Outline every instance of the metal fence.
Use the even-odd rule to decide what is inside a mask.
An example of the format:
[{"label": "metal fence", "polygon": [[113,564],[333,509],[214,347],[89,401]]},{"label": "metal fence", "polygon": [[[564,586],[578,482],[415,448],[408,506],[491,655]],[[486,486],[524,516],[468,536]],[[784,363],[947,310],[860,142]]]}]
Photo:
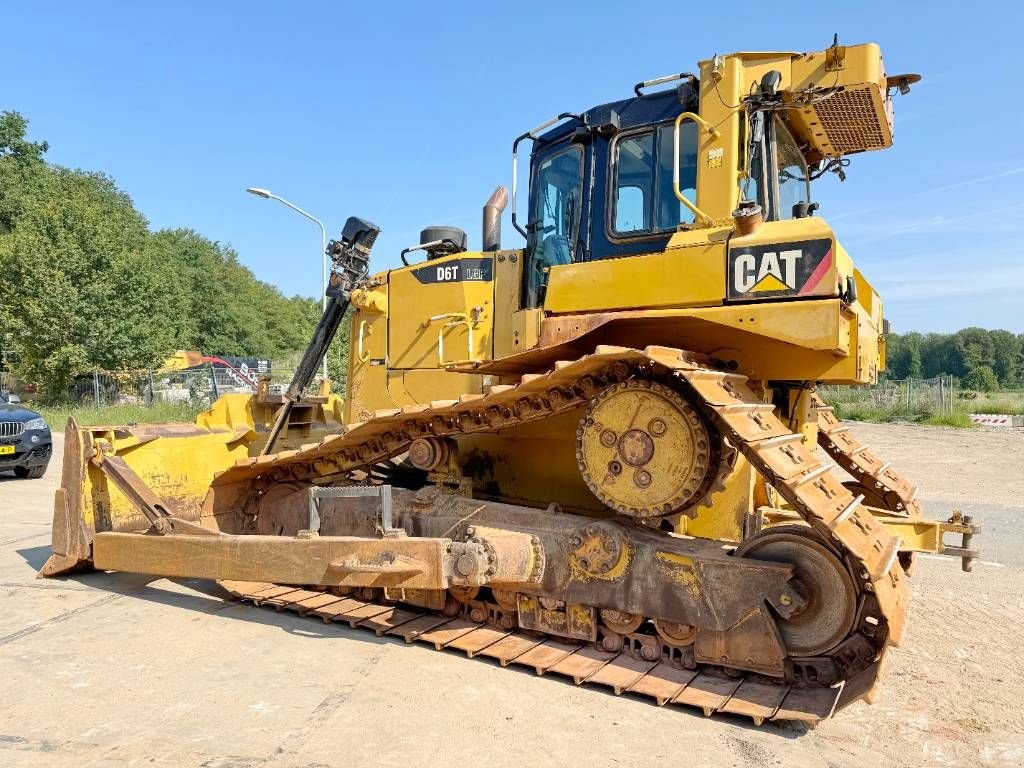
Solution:
[{"label": "metal fence", "polygon": [[[220,396],[229,393],[254,393],[258,387],[256,377],[246,378],[234,370],[207,364],[201,367],[170,371],[148,370],[124,372],[97,371],[76,378],[68,392],[68,399],[77,404],[90,407],[106,407],[118,405],[150,405],[161,402],[201,407],[209,406]],[[283,369],[273,369],[269,388],[272,395],[284,393],[295,371]],[[305,390],[306,395],[319,392],[320,378],[316,377]]]},{"label": "metal fence", "polygon": [[846,411],[861,410],[885,413],[892,416],[914,417],[951,413],[955,410],[959,394],[956,380],[952,375],[928,379],[885,380],[870,386],[853,386],[821,385],[818,390],[828,404],[835,405]]},{"label": "metal fence", "polygon": [[69,388],[67,399],[82,406],[101,407],[120,405],[151,405],[159,402],[188,404],[194,406],[207,406],[227,391],[254,391],[254,386],[228,379],[210,366],[200,368],[169,371],[148,370],[124,372],[97,371],[77,377]]}]

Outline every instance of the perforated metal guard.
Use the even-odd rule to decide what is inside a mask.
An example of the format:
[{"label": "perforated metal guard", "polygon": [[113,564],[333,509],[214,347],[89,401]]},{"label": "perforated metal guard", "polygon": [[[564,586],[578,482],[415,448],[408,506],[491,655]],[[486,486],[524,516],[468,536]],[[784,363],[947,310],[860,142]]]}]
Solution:
[{"label": "perforated metal guard", "polygon": [[892,144],[892,132],[888,120],[884,119],[886,113],[882,106],[878,89],[869,86],[846,89],[816,104],[814,109],[831,147],[831,152],[826,149],[825,153],[832,156],[886,148]]}]

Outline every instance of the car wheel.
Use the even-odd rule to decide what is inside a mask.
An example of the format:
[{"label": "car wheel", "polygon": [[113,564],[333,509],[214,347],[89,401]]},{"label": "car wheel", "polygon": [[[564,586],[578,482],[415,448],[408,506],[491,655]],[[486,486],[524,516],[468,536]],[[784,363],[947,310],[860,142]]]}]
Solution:
[{"label": "car wheel", "polygon": [[14,468],[14,473],[18,478],[27,479],[39,479],[43,477],[47,469],[47,465],[29,468],[23,467],[18,467]]}]

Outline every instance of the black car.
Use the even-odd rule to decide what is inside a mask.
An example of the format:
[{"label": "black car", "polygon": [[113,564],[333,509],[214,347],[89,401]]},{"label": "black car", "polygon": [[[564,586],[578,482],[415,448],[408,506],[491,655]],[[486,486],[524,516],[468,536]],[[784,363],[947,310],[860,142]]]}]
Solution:
[{"label": "black car", "polygon": [[0,392],[0,472],[12,470],[18,478],[40,478],[44,475],[52,453],[52,441],[50,429],[40,414],[20,404],[15,397],[10,397]]}]

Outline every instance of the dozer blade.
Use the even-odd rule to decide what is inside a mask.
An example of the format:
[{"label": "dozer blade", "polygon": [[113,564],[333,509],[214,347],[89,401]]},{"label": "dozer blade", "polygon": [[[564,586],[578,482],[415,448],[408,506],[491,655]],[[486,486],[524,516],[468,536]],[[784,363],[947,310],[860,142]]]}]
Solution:
[{"label": "dozer blade", "polygon": [[38,573],[38,577],[49,577],[91,568],[91,536],[85,522],[83,500],[85,489],[82,436],[74,419],[70,417],[66,425],[62,474],[62,486],[55,492],[51,540],[51,555]]},{"label": "dozer blade", "polygon": [[93,539],[99,532],[140,533],[153,526],[153,506],[180,532],[204,533],[197,524],[201,508],[215,474],[248,456],[247,441],[253,434],[248,427],[208,429],[189,424],[81,427],[71,418],[65,428],[62,482],[55,494],[50,557],[39,571],[42,578],[93,568]]}]

